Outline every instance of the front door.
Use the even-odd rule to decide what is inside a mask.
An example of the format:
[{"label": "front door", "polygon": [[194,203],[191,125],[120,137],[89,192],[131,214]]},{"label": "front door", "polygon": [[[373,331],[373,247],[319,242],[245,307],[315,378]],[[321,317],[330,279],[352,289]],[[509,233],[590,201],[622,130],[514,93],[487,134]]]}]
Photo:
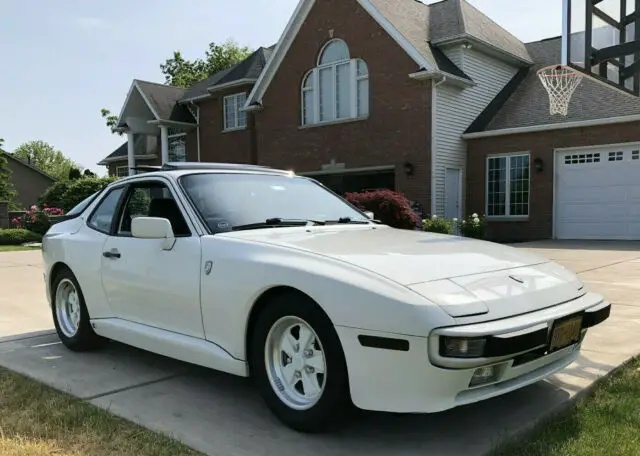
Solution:
[{"label": "front door", "polygon": [[[201,254],[200,238],[192,229],[167,181],[147,178],[128,187],[115,229],[105,242],[102,263],[102,283],[115,316],[130,321],[194,337],[204,338],[200,300]],[[170,220],[177,240],[172,250],[162,250],[163,240],[133,238],[131,234],[131,220],[137,216],[163,217]]]},{"label": "front door", "polygon": [[445,219],[450,220],[455,218],[460,219],[461,201],[461,173],[460,169],[452,168],[446,168],[445,193]]}]

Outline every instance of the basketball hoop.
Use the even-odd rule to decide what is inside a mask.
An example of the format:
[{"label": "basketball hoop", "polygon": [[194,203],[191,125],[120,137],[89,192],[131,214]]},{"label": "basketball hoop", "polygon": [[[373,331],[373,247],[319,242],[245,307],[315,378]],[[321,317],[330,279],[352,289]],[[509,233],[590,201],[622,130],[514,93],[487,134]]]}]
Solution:
[{"label": "basketball hoop", "polygon": [[583,74],[567,66],[561,65],[554,65],[540,69],[537,73],[543,85],[548,93],[550,106],[550,115],[561,115],[566,117],[568,113],[568,107],[573,94],[583,78]]}]

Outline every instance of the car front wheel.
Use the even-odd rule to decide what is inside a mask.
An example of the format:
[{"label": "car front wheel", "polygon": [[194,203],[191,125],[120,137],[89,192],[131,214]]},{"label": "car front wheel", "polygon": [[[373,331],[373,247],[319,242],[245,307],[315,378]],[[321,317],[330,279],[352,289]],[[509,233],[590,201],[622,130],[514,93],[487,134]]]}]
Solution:
[{"label": "car front wheel", "polygon": [[256,324],[252,346],[252,372],[265,401],[276,417],[291,428],[304,432],[322,432],[339,424],[350,405],[346,364],[340,342],[331,322],[315,303],[305,296],[294,293],[288,293],[270,304],[261,313]]},{"label": "car front wheel", "polygon": [[53,294],[52,298],[52,310],[55,328],[59,338],[66,347],[75,351],[84,351],[94,349],[103,345],[106,340],[94,333],[81,289],[73,273],[68,269],[64,269],[57,274],[52,285]]}]

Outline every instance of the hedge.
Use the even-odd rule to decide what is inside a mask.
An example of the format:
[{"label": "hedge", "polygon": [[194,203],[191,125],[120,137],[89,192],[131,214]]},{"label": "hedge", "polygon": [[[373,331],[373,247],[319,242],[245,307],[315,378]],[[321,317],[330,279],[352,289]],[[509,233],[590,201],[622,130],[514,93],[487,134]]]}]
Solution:
[{"label": "hedge", "polygon": [[20,245],[26,243],[41,242],[42,236],[33,232],[23,229],[0,229],[0,245]]},{"label": "hedge", "polygon": [[45,207],[44,206],[60,208],[67,212],[89,196],[99,191],[117,179],[110,177],[97,178],[87,177],[69,181],[59,182],[51,186],[40,198],[38,202],[38,206]]}]

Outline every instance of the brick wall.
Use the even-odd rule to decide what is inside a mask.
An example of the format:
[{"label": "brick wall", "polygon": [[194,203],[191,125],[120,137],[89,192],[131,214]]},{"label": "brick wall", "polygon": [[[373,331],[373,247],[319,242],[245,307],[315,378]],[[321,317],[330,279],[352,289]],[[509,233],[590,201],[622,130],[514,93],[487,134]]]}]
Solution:
[{"label": "brick wall", "polygon": [[[614,144],[640,141],[640,122],[622,124],[560,130],[468,140],[467,193],[467,208],[485,208],[486,156],[492,154],[522,152],[529,152],[531,161],[530,214],[528,221],[511,221],[489,222],[489,237],[494,240],[509,241],[548,239],[552,237],[553,223],[554,169],[554,149]],[[535,171],[533,162],[537,157],[543,160],[544,168],[542,172]]]},{"label": "brick wall", "polygon": [[[264,110],[256,114],[256,138],[259,164],[283,168],[293,168],[297,172],[316,171],[333,160],[350,168],[395,165],[397,190],[404,192],[410,199],[418,201],[426,208],[430,207],[430,177],[431,97],[430,82],[413,81],[408,75],[419,70],[417,66],[400,47],[355,0],[322,0],[317,1],[284,59],[280,68],[263,98]],[[315,66],[319,51],[330,38],[331,29],[335,38],[343,39],[349,47],[352,58],[363,58],[369,67],[370,100],[369,119],[337,124],[301,128],[301,82],[307,71]],[[405,176],[402,165],[408,161],[414,165],[415,171],[412,176]]]}]

